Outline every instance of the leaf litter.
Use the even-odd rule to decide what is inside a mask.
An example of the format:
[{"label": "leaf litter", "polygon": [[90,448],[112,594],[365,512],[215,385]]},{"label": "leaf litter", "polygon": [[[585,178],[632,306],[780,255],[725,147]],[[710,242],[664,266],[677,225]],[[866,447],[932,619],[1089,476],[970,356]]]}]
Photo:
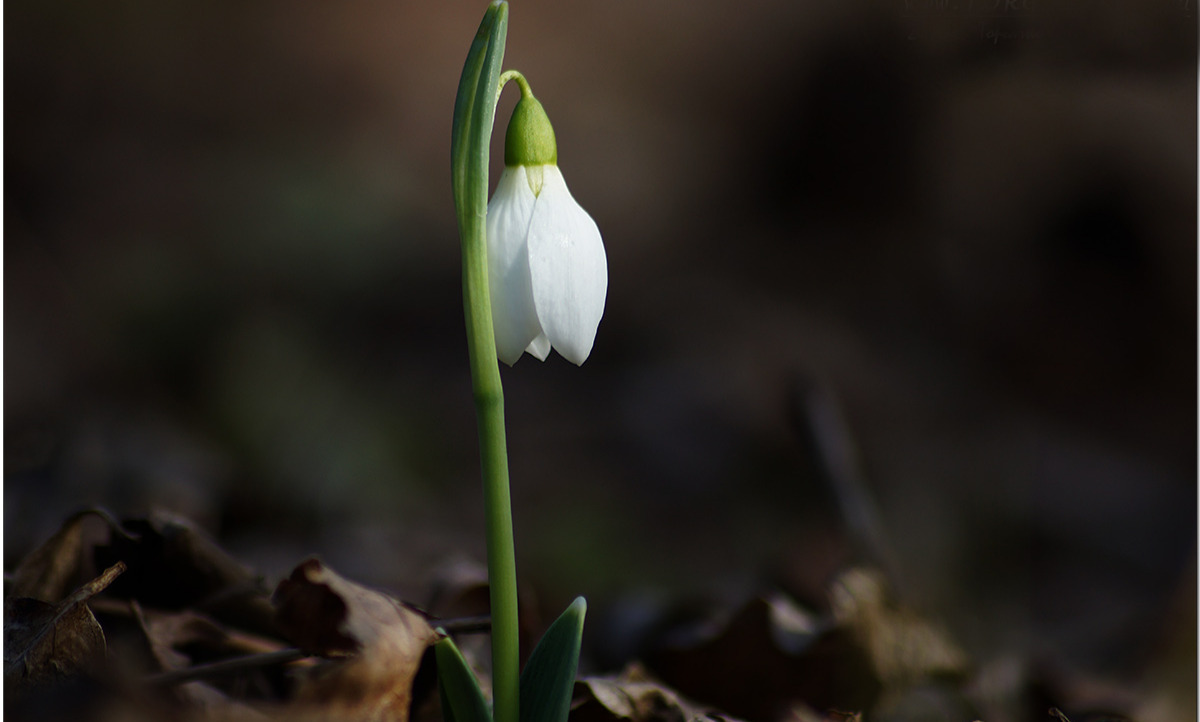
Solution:
[{"label": "leaf litter", "polygon": [[82,586],[55,605],[30,597],[9,597],[5,603],[4,648],[6,693],[16,694],[83,673],[103,663],[106,651],[103,631],[86,603],[110,585],[127,567],[119,562],[98,577]]},{"label": "leaf litter", "polygon": [[[443,627],[456,636],[485,691],[489,688],[486,634],[469,634],[486,630],[486,579],[478,565],[461,561],[448,565],[430,596],[430,608],[443,618],[344,577],[314,557],[302,561],[274,589],[188,520],[159,513],[119,520],[99,509],[67,517],[59,531],[15,566],[5,590],[5,715],[14,720],[327,720],[430,722],[441,719],[431,651]],[[1071,719],[1088,719],[1085,698],[1071,699],[1075,686],[1025,665],[1005,678],[974,664],[946,632],[897,599],[881,571],[867,566],[850,566],[829,583],[824,608],[807,608],[777,588],[712,614],[688,615],[683,604],[665,610],[662,618],[630,646],[630,657],[616,673],[583,674],[576,680],[570,722],[807,722],[1046,719],[1048,708],[1071,710]],[[523,618],[523,638],[534,639],[535,619]]]},{"label": "leaf litter", "polygon": [[274,596],[280,630],[301,649],[332,661],[309,668],[300,683],[294,700],[306,713],[344,719],[376,720],[380,722],[407,722],[412,699],[412,687],[426,649],[439,637],[420,612],[382,593],[346,580],[314,558],[301,563],[288,579],[281,582]]}]

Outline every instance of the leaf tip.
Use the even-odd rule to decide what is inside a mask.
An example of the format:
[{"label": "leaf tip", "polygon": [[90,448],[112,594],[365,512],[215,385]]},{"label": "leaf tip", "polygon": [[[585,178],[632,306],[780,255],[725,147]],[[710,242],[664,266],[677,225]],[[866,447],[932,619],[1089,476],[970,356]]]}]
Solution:
[{"label": "leaf tip", "polygon": [[576,613],[581,617],[585,616],[587,608],[587,603],[585,597],[579,596],[569,605],[568,609]]}]

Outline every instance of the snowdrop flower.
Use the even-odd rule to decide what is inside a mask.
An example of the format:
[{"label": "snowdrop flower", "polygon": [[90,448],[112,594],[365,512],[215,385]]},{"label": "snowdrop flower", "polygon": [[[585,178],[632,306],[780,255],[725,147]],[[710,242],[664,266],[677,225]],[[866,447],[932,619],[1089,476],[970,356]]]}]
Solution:
[{"label": "snowdrop flower", "polygon": [[487,208],[486,226],[490,296],[497,357],[512,366],[525,351],[543,361],[552,347],[568,360],[580,366],[589,355],[603,311],[607,287],[606,256],[597,224],[570,194],[557,164],[556,144],[548,116],[522,82],[522,97],[515,109],[506,134],[505,168]]}]

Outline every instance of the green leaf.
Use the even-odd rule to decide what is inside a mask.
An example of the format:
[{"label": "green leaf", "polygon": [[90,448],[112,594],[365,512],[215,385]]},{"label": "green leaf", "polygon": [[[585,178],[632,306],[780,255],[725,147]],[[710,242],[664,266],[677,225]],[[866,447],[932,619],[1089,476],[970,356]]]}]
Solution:
[{"label": "green leaf", "polygon": [[[457,92],[452,124],[451,143],[452,184],[463,259],[463,299],[472,378],[477,398],[502,399],[488,283],[486,228],[489,152],[507,34],[508,4],[505,0],[493,0],[489,5],[470,48]],[[516,719],[516,670],[515,605],[509,621],[504,614],[504,605],[496,605],[501,654],[512,662],[497,665],[497,698],[508,711],[499,715],[507,722]],[[499,445],[500,473],[507,474],[502,421],[499,430],[485,434],[481,425],[481,441]],[[486,449],[483,453],[486,480],[493,455]]]},{"label": "green leaf", "polygon": [[534,650],[520,677],[520,722],[563,722],[567,720],[578,664],[586,607],[586,600],[579,596],[549,628]]},{"label": "green leaf", "polygon": [[508,2],[492,2],[485,13],[468,53],[457,92],[452,123],[451,152],[453,191],[460,229],[466,237],[469,227],[486,216],[488,152],[499,88],[498,83],[505,49],[508,13]]},{"label": "green leaf", "polygon": [[435,655],[437,663],[439,691],[445,722],[492,722],[492,714],[474,673],[454,643],[448,636],[435,644]]}]

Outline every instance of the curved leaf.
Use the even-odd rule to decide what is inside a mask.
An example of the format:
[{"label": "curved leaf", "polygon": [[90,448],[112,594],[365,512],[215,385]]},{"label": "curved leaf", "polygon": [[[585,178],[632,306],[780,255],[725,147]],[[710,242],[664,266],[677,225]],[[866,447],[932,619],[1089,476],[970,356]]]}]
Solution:
[{"label": "curved leaf", "polygon": [[474,673],[452,640],[447,636],[435,645],[435,654],[437,665],[439,690],[445,722],[492,722],[492,714]]},{"label": "curved leaf", "polygon": [[[503,58],[507,26],[507,2],[492,2],[486,11],[468,53],[457,91],[452,120],[451,151],[453,189],[460,230],[470,221],[471,214],[485,212],[487,187],[487,160],[500,71]],[[469,188],[470,165],[482,154],[483,161],[483,188]],[[486,101],[480,106],[475,102],[481,97]],[[486,102],[489,87],[491,91],[490,103]],[[487,135],[480,139],[480,134],[486,131]],[[474,178],[474,184],[478,185],[480,179]]]},{"label": "curved leaf", "polygon": [[587,601],[579,596],[549,628],[534,650],[520,677],[520,722],[565,722],[568,716],[578,663]]}]

